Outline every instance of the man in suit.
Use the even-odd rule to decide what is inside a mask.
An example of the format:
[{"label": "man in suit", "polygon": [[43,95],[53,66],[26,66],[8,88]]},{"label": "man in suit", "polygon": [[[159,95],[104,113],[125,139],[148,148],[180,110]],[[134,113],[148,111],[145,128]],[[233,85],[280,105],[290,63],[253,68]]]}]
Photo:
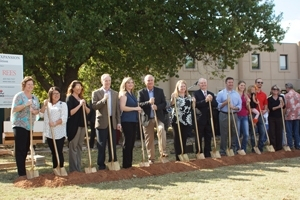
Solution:
[{"label": "man in suit", "polygon": [[148,117],[149,121],[148,125],[143,127],[144,134],[149,163],[153,164],[155,159],[154,136],[154,127],[156,123],[154,118],[156,113],[158,124],[157,137],[158,135],[158,143],[160,155],[162,157],[167,157],[168,155],[166,151],[166,132],[164,128],[164,115],[163,110],[166,106],[165,96],[163,90],[157,87],[154,87],[154,77],[151,75],[145,75],[144,82],[147,87],[139,91],[138,96],[140,106]]},{"label": "man in suit", "polygon": [[112,162],[112,155],[110,142],[108,117],[110,117],[111,125],[113,149],[114,153],[114,161],[117,161],[116,146],[116,129],[121,130],[120,115],[120,111],[118,93],[110,88],[111,84],[111,78],[109,74],[102,74],[101,79],[102,87],[92,92],[92,106],[96,111],[96,119],[95,124],[98,146],[97,144],[98,150],[98,154],[97,163],[100,171],[106,168],[105,161],[105,157],[106,141],[108,140],[109,159],[108,162]]},{"label": "man in suit", "polygon": [[[200,152],[203,153],[202,149],[202,136],[204,139],[204,156],[206,157],[210,157],[211,145],[212,130],[211,125],[209,105],[209,101],[211,102],[211,106],[213,107],[217,107],[217,102],[215,98],[213,93],[209,91],[207,91],[207,80],[203,78],[199,78],[198,85],[200,89],[194,92],[194,96],[196,100],[196,107],[199,111],[197,119],[198,130],[198,134],[200,141]],[[196,146],[196,150],[197,154],[199,152],[198,147],[198,142],[195,142]]]}]

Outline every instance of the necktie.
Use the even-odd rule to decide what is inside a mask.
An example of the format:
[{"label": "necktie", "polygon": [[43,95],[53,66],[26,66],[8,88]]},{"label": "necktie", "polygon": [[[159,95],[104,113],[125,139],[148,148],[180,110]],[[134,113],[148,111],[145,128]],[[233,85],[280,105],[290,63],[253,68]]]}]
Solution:
[{"label": "necktie", "polygon": [[204,92],[204,96],[206,97],[207,96],[207,92],[205,90]]}]

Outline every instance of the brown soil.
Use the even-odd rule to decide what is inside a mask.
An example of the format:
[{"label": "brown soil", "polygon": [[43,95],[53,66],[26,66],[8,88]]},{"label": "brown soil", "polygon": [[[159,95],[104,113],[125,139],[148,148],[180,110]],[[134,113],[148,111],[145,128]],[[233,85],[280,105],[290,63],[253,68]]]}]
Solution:
[{"label": "brown soil", "polygon": [[124,179],[139,178],[151,176],[156,176],[171,173],[185,172],[189,171],[205,169],[211,169],[224,166],[235,165],[247,164],[256,162],[271,161],[286,158],[300,157],[300,151],[296,150],[290,152],[280,151],[273,153],[268,152],[263,154],[259,155],[253,153],[245,156],[238,155],[231,157],[223,157],[220,159],[214,159],[208,158],[204,160],[192,160],[189,162],[179,162],[157,163],[153,164],[149,167],[133,167],[129,169],[122,169],[118,171],[101,170],[95,173],[90,174],[86,174],[83,172],[74,172],[70,173],[67,177],[59,177],[52,174],[41,174],[39,177],[29,180],[22,178],[15,179],[14,186],[22,188],[41,187],[45,186],[48,187],[57,187],[69,185],[78,185],[92,183],[96,183],[110,181],[116,181]]}]

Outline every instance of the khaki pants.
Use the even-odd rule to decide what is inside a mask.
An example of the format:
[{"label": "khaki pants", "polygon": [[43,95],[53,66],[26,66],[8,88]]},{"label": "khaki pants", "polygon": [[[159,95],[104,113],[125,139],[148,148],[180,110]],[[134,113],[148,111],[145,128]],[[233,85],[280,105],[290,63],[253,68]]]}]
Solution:
[{"label": "khaki pants", "polygon": [[[145,135],[145,141],[148,157],[149,160],[155,160],[155,156],[154,137],[154,126],[156,125],[155,120],[156,119],[150,119],[149,122],[148,126],[143,126],[143,130]],[[158,129],[157,131],[158,143],[160,155],[167,154],[166,147],[166,132],[164,128],[164,123],[158,120]]]}]

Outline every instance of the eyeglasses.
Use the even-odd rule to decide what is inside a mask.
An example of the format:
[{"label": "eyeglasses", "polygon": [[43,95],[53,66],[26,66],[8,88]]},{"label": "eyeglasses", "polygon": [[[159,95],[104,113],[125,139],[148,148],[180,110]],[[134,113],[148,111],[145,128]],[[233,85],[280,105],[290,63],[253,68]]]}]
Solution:
[{"label": "eyeglasses", "polygon": [[259,84],[263,84],[263,82],[256,82]]}]

